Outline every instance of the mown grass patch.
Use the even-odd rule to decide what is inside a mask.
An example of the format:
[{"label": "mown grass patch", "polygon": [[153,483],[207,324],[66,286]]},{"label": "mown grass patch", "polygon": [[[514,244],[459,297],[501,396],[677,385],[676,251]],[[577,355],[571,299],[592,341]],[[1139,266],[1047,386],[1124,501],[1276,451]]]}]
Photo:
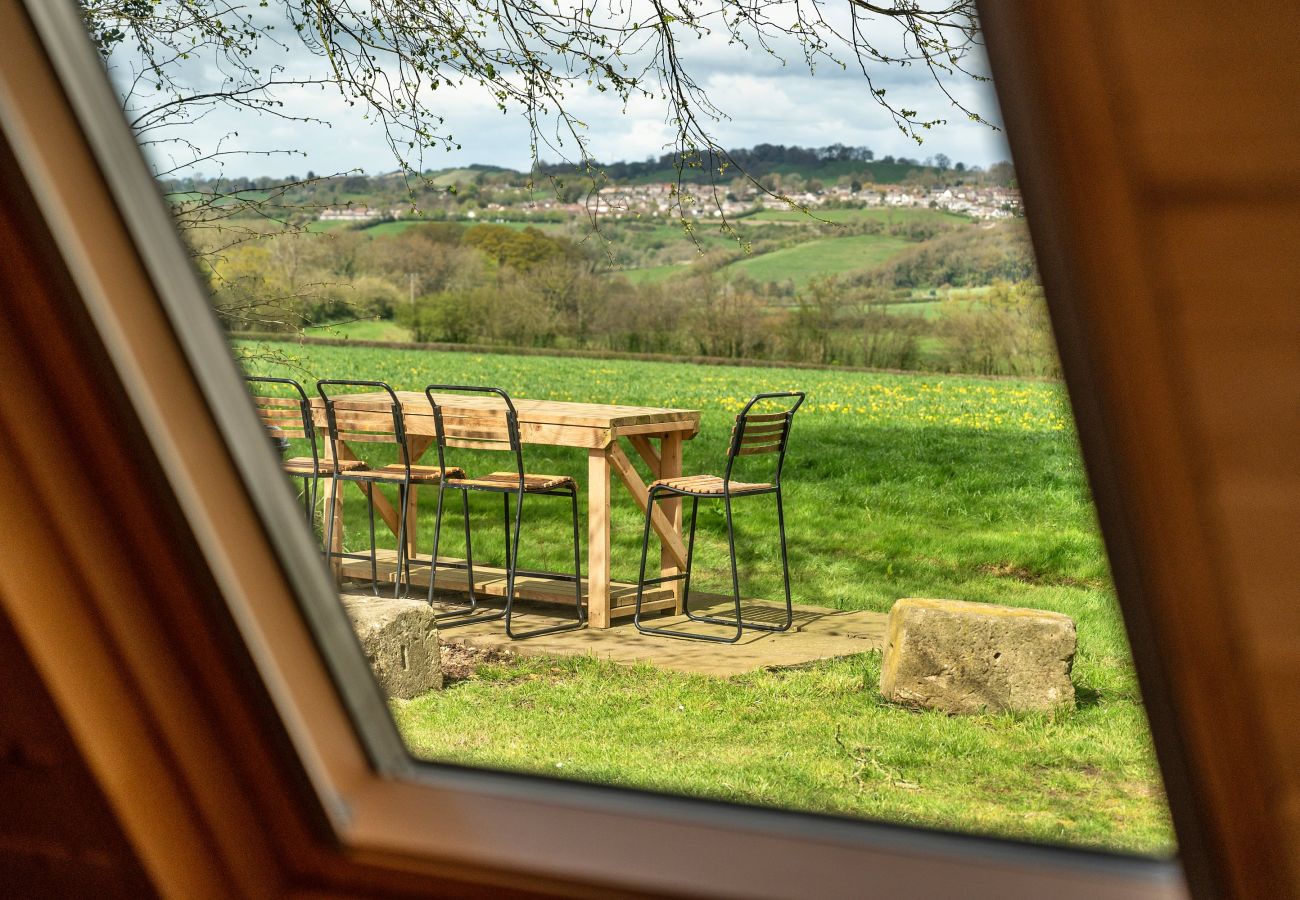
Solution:
[{"label": "mown grass patch", "polygon": [[1146,748],[1141,708],[1132,697],[1090,698],[1070,716],[981,716],[958,719],[889,706],[876,693],[879,654],[864,654],[779,672],[764,672],[724,679],[603,663],[589,658],[536,657],[487,666],[441,692],[393,705],[396,719],[412,750],[421,757],[752,804],[881,819],[934,828],[981,832],[1032,840],[1159,853],[1169,849],[1169,827]]},{"label": "mown grass patch", "polygon": [[760,282],[779,282],[790,281],[797,285],[803,285],[811,279],[871,268],[884,262],[894,255],[911,245],[904,239],[887,235],[870,234],[823,238],[783,248],[732,263],[727,269],[744,273]]}]

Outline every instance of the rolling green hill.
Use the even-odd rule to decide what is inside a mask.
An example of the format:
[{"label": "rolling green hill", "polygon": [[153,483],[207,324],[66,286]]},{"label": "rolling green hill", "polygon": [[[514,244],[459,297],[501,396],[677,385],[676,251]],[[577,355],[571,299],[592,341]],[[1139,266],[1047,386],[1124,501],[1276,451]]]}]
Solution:
[{"label": "rolling green hill", "polygon": [[855,235],[846,237],[818,239],[739,261],[727,267],[729,271],[741,272],[761,282],[777,282],[790,281],[800,286],[815,278],[872,268],[909,246],[909,241],[886,235]]}]

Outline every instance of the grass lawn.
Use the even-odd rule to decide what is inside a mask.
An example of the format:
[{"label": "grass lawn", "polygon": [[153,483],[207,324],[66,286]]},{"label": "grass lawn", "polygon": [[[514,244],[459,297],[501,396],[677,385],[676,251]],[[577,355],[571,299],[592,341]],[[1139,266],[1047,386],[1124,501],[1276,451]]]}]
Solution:
[{"label": "grass lawn", "polygon": [[801,285],[815,278],[875,267],[912,244],[900,238],[886,235],[853,235],[819,239],[784,248],[733,263],[726,268],[747,274],[760,282],[780,282],[788,280]]},{"label": "grass lawn", "polygon": [[364,319],[360,320],[316,326],[303,329],[308,336],[351,340],[360,340],[402,342],[411,340],[410,330],[392,320],[376,319]]},{"label": "grass lawn", "polygon": [[[434,381],[496,384],[524,397],[701,408],[702,432],[684,448],[687,472],[719,470],[733,414],[754,391],[798,387],[809,396],[794,425],[786,471],[787,515],[795,602],[884,612],[900,596],[935,596],[1057,610],[1075,618],[1080,639],[1074,674],[1080,707],[1059,716],[985,716],[961,719],[912,712],[883,703],[875,690],[880,655],[866,654],[788,670],[720,679],[573,659],[538,658],[493,664],[442,691],[392,706],[412,751],[424,757],[769,805],[1152,853],[1170,853],[1173,841],[1143,711],[1063,393],[1057,385],[938,376],[905,376],[280,344],[313,377],[382,378],[410,390]],[[744,589],[756,596],[778,597],[780,577],[774,550],[775,514],[766,499],[736,504]],[[522,565],[560,570],[564,566],[567,506],[538,500],[526,523]],[[702,505],[695,580],[702,591],[724,588],[725,540],[721,511]],[[629,579],[638,555],[641,518],[629,496],[614,492],[613,575]],[[584,450],[529,446],[525,452],[530,470],[572,473],[586,490]],[[500,562],[500,504],[484,499],[474,510],[476,560]],[[365,546],[364,503],[349,503],[348,547]],[[502,459],[469,452],[448,459],[475,471],[495,471]],[[420,546],[427,553],[432,531],[431,504],[421,503]],[[453,526],[444,552],[458,553]]]}]

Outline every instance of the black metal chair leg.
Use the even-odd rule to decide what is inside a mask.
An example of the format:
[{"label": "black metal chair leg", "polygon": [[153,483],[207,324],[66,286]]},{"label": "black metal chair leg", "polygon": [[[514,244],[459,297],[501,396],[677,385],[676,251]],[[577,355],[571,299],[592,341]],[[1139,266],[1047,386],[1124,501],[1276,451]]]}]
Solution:
[{"label": "black metal chair leg", "polygon": [[366,492],[368,503],[370,544],[370,558],[372,578],[372,592],[374,596],[378,596],[377,562],[376,549],[375,527],[373,493],[374,486],[373,482],[366,482],[367,488]]},{"label": "black metal chair leg", "polygon": [[780,630],[787,630],[792,626],[793,618],[792,600],[783,510],[782,494],[779,485],[776,492],[776,498],[778,517],[778,525],[786,610],[786,617],[785,626]]},{"label": "black metal chair leg", "polygon": [[[510,638],[515,639],[511,626],[517,569],[516,562],[522,515],[523,493],[522,488],[517,495],[514,522],[514,552],[512,556],[510,536],[508,530],[506,536],[506,551],[507,579],[504,609],[505,629],[506,633]],[[503,494],[507,515],[509,508],[509,494]]]},{"label": "black metal chair leg", "polygon": [[325,533],[325,542],[324,546],[327,563],[332,568],[334,555],[332,539],[335,523],[335,512],[337,504],[338,479],[331,478],[331,484],[330,495],[326,512]]},{"label": "black metal chair leg", "polygon": [[[641,622],[641,617],[644,588],[647,584],[660,584],[666,581],[682,579],[688,586],[690,571],[690,564],[693,553],[694,531],[699,497],[695,497],[692,512],[692,531],[691,540],[692,548],[688,550],[688,562],[687,571],[678,575],[646,580],[645,571],[648,555],[649,533],[657,490],[653,488],[647,498],[647,511],[643,537],[642,558],[637,587],[636,605],[634,612],[634,626],[642,633],[653,634],[719,643],[735,643],[740,639],[742,632],[738,627],[735,636],[727,637],[715,635],[687,632],[666,628],[646,625]],[[688,617],[696,621],[711,622],[711,618],[690,616],[688,612]],[[723,620],[720,624],[736,625],[734,622]],[[684,595],[684,610],[687,599]]]},{"label": "black metal chair leg", "polygon": [[438,492],[435,510],[434,534],[430,560],[429,579],[427,601],[431,607],[434,601],[437,563],[439,557],[440,535],[441,530],[445,487],[440,481],[438,488]]},{"label": "black metal chair leg", "polygon": [[575,488],[570,494],[571,500],[574,547],[574,574],[576,617],[579,625],[585,624],[586,616],[582,600],[581,557],[578,504],[577,503],[577,492]]},{"label": "black metal chair leg", "polygon": [[698,514],[699,496],[692,498],[691,524],[688,542],[688,549],[685,575],[683,583],[683,589],[682,606],[683,612],[688,618],[692,618],[689,605],[690,595],[690,585],[693,568],[693,560]]},{"label": "black metal chair leg", "polygon": [[[568,495],[571,499],[572,520],[573,524],[575,570],[572,579],[575,584],[576,619],[572,622],[521,632],[514,631],[512,625],[514,586],[521,571],[518,565],[522,511],[523,490],[519,493],[514,526],[513,546],[507,580],[505,628],[508,637],[517,640],[579,629],[586,624],[586,617],[582,607],[581,580],[581,566],[576,489],[571,488],[563,491],[546,491],[546,495],[555,496]],[[536,577],[546,577],[556,580],[571,580],[565,576],[530,571],[522,573]]]},{"label": "black metal chair leg", "polygon": [[511,542],[510,512],[509,505],[509,494],[503,492],[503,518],[504,562],[505,568],[509,571],[512,565],[511,560],[512,549]]},{"label": "black metal chair leg", "polygon": [[472,556],[472,545],[470,515],[468,500],[469,492],[462,490],[462,512],[466,553],[466,563],[468,594],[470,602],[469,612],[477,611],[477,598]]},{"label": "black metal chair leg", "polygon": [[649,630],[641,625],[642,602],[646,580],[645,575],[648,554],[649,536],[654,507],[657,499],[657,488],[652,487],[648,493],[646,515],[643,530],[642,548],[635,601],[633,622],[635,627],[640,631],[644,632]]},{"label": "black metal chair leg", "polygon": [[397,534],[397,548],[396,567],[394,575],[395,586],[393,596],[395,600],[406,595],[402,591],[404,573],[409,582],[409,563],[407,559],[408,551],[406,535],[407,525],[407,500],[409,489],[409,485],[398,484],[399,524]]},{"label": "black metal chair leg", "polygon": [[[788,569],[785,565],[783,527],[781,531],[783,560],[783,573],[786,579],[787,589],[786,598],[787,614],[785,623],[781,625],[773,625],[754,622],[744,622],[740,612],[740,597],[734,539],[734,527],[729,499],[724,497],[727,501],[727,515],[729,550],[731,555],[731,564],[734,596],[737,613],[737,620],[713,616],[697,616],[687,613],[688,617],[695,621],[731,626],[737,621],[741,622],[741,628],[756,631],[780,633],[786,631],[791,627],[793,619],[792,606],[788,589]],[[778,504],[779,522],[783,520],[783,511]]]},{"label": "black metal chair leg", "polygon": [[730,495],[724,493],[724,501],[727,529],[734,602],[736,635],[734,640],[739,640],[743,630],[741,606],[741,600],[736,553],[732,504]]},{"label": "black metal chair leg", "polygon": [[308,515],[308,522],[309,528],[313,528],[314,533],[314,517],[319,499],[319,486],[320,480],[319,475],[313,475],[311,482],[311,508]]},{"label": "black metal chair leg", "polygon": [[472,542],[468,498],[469,492],[461,488],[462,500],[462,514],[465,538],[466,554],[464,566],[467,574],[469,607],[438,616],[436,620],[441,628],[449,628],[494,621],[505,617],[507,612],[503,609],[477,615],[478,605],[474,583],[474,572],[472,554]]}]

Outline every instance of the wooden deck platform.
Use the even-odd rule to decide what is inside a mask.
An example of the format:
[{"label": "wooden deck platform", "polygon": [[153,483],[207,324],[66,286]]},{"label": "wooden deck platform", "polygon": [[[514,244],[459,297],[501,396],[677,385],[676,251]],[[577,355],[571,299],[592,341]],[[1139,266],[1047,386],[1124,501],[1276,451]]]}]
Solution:
[{"label": "wooden deck platform", "polygon": [[[522,576],[516,579],[515,598],[547,604],[558,604],[572,609],[574,597],[571,583]],[[506,592],[506,574],[504,568],[475,563],[474,578],[476,594],[488,597],[504,597]],[[610,581],[611,618],[626,618],[634,615],[636,587],[633,583]],[[447,568],[438,570],[436,586],[439,592],[468,593],[468,573],[462,569]],[[672,592],[663,587],[646,590],[642,611],[660,611],[674,607]],[[377,553],[377,569],[379,582],[391,584],[394,578],[396,550],[380,549]],[[346,560],[342,568],[343,576],[361,581],[369,581],[371,574],[369,561]],[[427,590],[429,582],[429,567],[427,562],[413,562],[411,568],[411,583],[418,589]],[[440,562],[464,562],[460,558],[440,557]],[[587,579],[582,579],[584,602],[587,594]]]},{"label": "wooden deck platform", "polygon": [[[609,629],[589,628],[515,641],[506,637],[501,620],[441,630],[442,642],[501,650],[520,655],[586,655],[623,664],[645,663],[672,670],[725,677],[762,669],[794,667],[819,660],[883,649],[887,614],[873,611],[845,611],[797,604],[792,629],[784,633],[745,632],[740,641],[730,645],[642,634],[630,622],[636,586],[624,583],[613,584],[621,621]],[[520,629],[529,629],[572,619],[572,589],[564,583],[520,578],[517,590],[516,620]],[[691,621],[671,613],[672,601],[665,591],[649,594],[660,614],[653,619],[654,624],[686,631],[724,633],[726,628]],[[439,612],[452,610],[456,593],[463,596],[466,580],[463,570],[438,571],[435,605]],[[475,566],[475,588],[491,599],[504,596],[504,570]],[[746,599],[741,606],[747,620],[775,622],[783,620],[783,605],[760,599]],[[347,562],[345,574],[360,580],[344,591],[351,596],[369,596],[369,562]],[[692,609],[730,613],[731,600],[717,595],[692,593]],[[380,581],[391,584],[394,565],[391,550],[379,563]],[[428,563],[412,567],[412,580],[418,590],[428,586]]]}]

